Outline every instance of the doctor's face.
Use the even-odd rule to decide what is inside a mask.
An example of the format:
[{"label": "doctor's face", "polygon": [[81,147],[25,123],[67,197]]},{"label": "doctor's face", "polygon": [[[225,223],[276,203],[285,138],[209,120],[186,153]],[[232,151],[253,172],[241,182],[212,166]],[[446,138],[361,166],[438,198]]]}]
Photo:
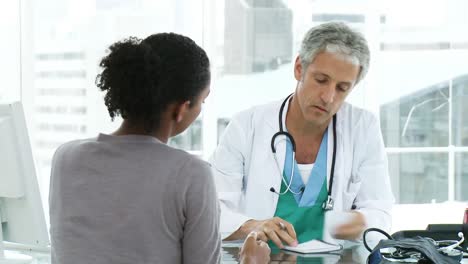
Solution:
[{"label": "doctor's face", "polygon": [[299,57],[296,59],[294,71],[295,77],[298,82],[296,90],[297,100],[303,116],[306,121],[320,125],[328,125],[333,115],[337,112],[356,83],[360,70],[360,66],[352,63],[349,59],[339,54],[327,52],[320,52],[307,68],[303,70]]}]

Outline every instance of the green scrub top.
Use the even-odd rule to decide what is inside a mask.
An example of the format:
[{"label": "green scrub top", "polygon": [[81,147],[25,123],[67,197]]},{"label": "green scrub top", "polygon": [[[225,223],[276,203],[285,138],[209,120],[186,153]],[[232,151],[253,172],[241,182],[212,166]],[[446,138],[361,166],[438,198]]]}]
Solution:
[{"label": "green scrub top", "polygon": [[[276,210],[274,215],[287,221],[293,225],[295,229],[299,243],[306,242],[315,239],[323,239],[324,215],[324,211],[322,205],[326,200],[328,196],[326,179],[327,169],[327,151],[328,133],[325,131],[317,156],[316,161],[310,175],[307,185],[304,185],[298,168],[296,163],[291,161],[291,159],[285,158],[285,164],[283,172],[283,176],[287,183],[291,182],[288,173],[292,172],[290,168],[294,168],[294,176],[291,184],[291,188],[295,193],[303,187],[303,192],[298,194],[294,194],[290,191],[279,196]],[[286,157],[292,157],[292,146],[289,141],[286,148]],[[287,188],[286,183],[282,180],[280,191],[282,194]],[[276,247],[270,240],[270,246],[274,248]]]}]

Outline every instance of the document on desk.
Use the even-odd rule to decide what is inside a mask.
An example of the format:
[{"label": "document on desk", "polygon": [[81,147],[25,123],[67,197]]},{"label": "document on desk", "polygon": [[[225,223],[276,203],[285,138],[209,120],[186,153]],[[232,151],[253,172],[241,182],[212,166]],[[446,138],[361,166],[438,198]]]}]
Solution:
[{"label": "document on desk", "polygon": [[295,247],[287,246],[284,247],[285,250],[296,252],[304,254],[321,253],[325,253],[337,251],[342,249],[342,246],[338,244],[334,244],[319,240],[313,240],[306,242],[302,243]]},{"label": "document on desk", "polygon": [[325,214],[324,222],[323,239],[321,240],[313,240],[299,244],[297,247],[292,247],[286,246],[284,249],[304,254],[323,253],[331,252],[340,250],[344,247],[338,242],[340,241],[333,238],[337,228],[352,221],[353,217],[353,214],[349,212],[327,211]]}]

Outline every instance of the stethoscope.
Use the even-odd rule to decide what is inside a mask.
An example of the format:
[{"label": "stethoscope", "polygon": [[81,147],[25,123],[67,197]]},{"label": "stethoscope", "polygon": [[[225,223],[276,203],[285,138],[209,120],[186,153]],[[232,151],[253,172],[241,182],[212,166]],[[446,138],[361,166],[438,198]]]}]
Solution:
[{"label": "stethoscope", "polygon": [[[294,175],[294,165],[291,166],[291,176],[289,182],[289,184],[281,172],[281,168],[280,168],[276,153],[275,141],[278,136],[285,136],[291,142],[292,148],[292,164],[294,164],[295,158],[296,149],[296,145],[294,139],[290,133],[284,131],[283,126],[283,114],[284,108],[286,104],[293,94],[289,94],[283,102],[280,108],[279,113],[279,131],[275,133],[272,137],[271,142],[271,149],[277,166],[281,176],[283,182],[287,187],[285,191],[281,192],[276,192],[272,186],[270,189],[270,191],[279,195],[284,195],[289,191],[294,194],[300,194],[304,192],[305,187],[303,187],[297,192],[293,191],[291,187],[293,181]],[[323,210],[333,210],[334,202],[331,196],[332,191],[334,174],[336,153],[336,113],[333,117],[333,151],[329,182],[328,193],[327,199],[322,205]]]}]

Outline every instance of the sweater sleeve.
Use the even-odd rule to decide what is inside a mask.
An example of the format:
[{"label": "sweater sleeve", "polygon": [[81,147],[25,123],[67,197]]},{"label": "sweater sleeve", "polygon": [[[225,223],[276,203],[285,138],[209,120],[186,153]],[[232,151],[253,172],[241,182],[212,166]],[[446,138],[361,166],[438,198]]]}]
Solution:
[{"label": "sweater sleeve", "polygon": [[221,238],[219,232],[220,209],[211,170],[208,164],[193,157],[193,160],[184,166],[183,171],[189,178],[187,188],[185,194],[185,215],[184,232],[182,244],[183,250],[183,263],[203,264],[208,263],[220,263],[221,259]]}]

